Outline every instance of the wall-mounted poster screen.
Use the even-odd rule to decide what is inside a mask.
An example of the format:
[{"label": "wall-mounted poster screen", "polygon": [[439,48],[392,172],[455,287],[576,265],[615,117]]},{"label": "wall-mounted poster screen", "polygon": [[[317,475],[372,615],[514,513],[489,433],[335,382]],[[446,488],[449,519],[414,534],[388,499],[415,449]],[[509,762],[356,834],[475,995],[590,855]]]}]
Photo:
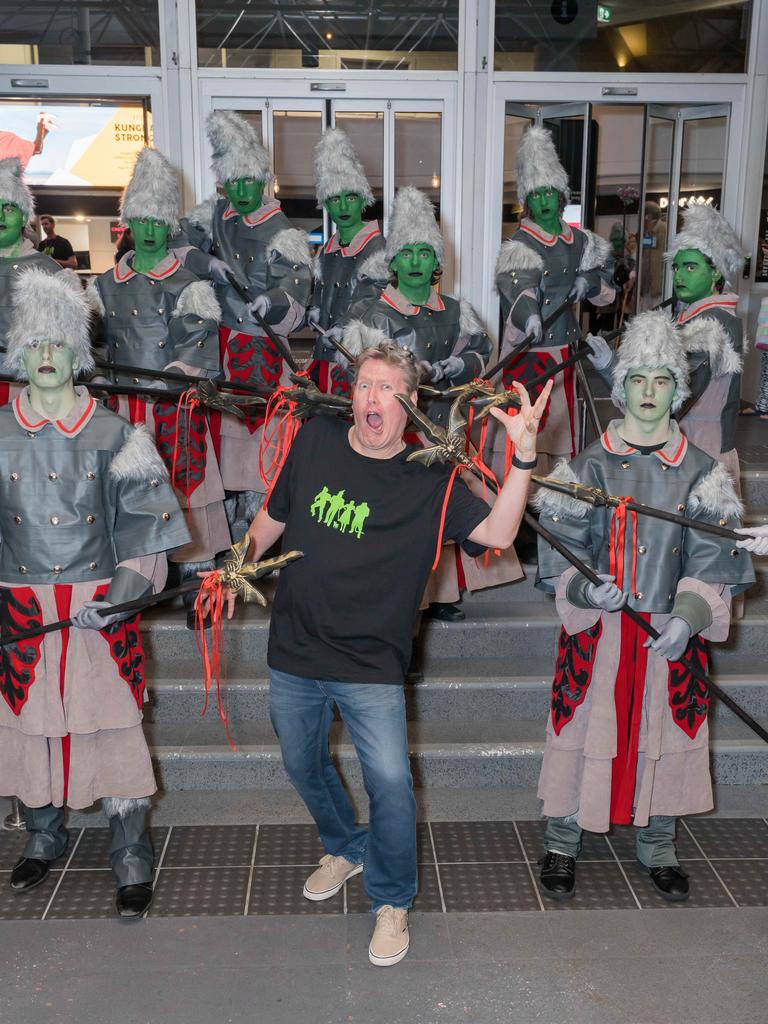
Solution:
[{"label": "wall-mounted poster screen", "polygon": [[152,142],[151,114],[146,105],[136,101],[88,102],[68,104],[8,101],[0,101],[0,159],[17,155],[25,167],[26,181],[34,187],[88,187],[120,189],[127,183],[139,148]]}]

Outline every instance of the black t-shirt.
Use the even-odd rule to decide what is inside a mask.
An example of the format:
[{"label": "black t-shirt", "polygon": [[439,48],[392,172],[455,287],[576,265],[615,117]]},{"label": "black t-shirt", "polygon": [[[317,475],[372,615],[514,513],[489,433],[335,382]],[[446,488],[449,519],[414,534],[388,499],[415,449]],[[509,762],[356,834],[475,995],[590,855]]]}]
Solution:
[{"label": "black t-shirt", "polygon": [[43,253],[56,260],[66,260],[73,256],[74,252],[70,242],[65,238],[57,235],[52,239],[46,238],[39,242],[37,247],[39,252]]},{"label": "black t-shirt", "polygon": [[[301,550],[305,555],[281,571],[271,616],[268,662],[272,669],[310,678],[358,683],[401,683],[408,669],[413,625],[434,558],[443,503],[451,467],[406,462],[411,446],[391,459],[381,460],[360,455],[348,444],[349,423],[320,416],[301,427],[269,500],[267,511],[272,518],[285,524],[282,551]],[[445,518],[444,538],[463,545],[469,554],[478,555],[484,550],[466,539],[490,511],[486,503],[471,493],[459,478],[453,484]]]}]

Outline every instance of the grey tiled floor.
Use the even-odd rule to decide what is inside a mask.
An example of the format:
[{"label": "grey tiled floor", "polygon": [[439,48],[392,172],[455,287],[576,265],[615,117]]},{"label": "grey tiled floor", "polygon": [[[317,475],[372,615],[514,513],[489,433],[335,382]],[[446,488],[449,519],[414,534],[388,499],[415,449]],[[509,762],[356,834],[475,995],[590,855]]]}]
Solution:
[{"label": "grey tiled floor", "polygon": [[[543,824],[542,820],[421,822],[418,826],[419,891],[413,910],[437,914],[536,912],[566,913],[582,910],[638,911],[648,909],[690,910],[704,908],[768,907],[768,822],[762,818],[689,819],[678,824],[678,852],[691,881],[691,899],[682,905],[662,902],[635,859],[633,828],[617,826],[607,837],[586,834],[577,872],[577,892],[572,902],[552,902],[541,895],[537,879]],[[150,917],[320,916],[365,914],[369,907],[361,875],[351,879],[335,899],[313,904],[301,896],[302,884],[323,853],[314,826],[305,824],[162,826],[152,831],[158,869]],[[72,829],[70,846],[44,884],[27,894],[11,894],[6,880],[24,845],[24,833],[0,832],[0,920],[96,919],[113,917],[114,890],[107,860],[108,831],[104,828]]]}]

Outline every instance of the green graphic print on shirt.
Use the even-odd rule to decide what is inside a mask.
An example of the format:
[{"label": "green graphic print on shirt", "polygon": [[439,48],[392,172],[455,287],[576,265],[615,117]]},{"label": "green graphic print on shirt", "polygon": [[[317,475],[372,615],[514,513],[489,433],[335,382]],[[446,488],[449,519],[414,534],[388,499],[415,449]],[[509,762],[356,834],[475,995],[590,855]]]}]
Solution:
[{"label": "green graphic print on shirt", "polygon": [[324,485],[320,492],[316,495],[310,507],[310,513],[320,523],[330,528],[337,529],[342,533],[347,533],[361,539],[363,535],[363,525],[370,513],[370,508],[365,501],[358,503],[346,497],[345,490],[341,489],[334,494]]}]

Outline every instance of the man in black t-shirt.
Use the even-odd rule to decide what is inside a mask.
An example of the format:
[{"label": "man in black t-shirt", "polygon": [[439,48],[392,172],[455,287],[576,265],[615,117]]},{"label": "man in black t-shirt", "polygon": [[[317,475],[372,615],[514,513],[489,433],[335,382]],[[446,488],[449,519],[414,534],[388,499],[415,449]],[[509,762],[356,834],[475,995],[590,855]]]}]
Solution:
[{"label": "man in black t-shirt", "polygon": [[[326,854],[304,885],[304,897],[317,902],[339,893],[346,879],[361,872],[377,919],[369,950],[370,962],[383,967],[399,962],[408,952],[408,911],[417,889],[416,810],[409,764],[403,685],[419,603],[440,540],[441,520],[443,537],[479,554],[485,547],[506,548],[512,544],[525,508],[530,474],[536,463],[536,432],[551,389],[551,381],[532,408],[522,385],[516,384],[522,402],[518,416],[498,415],[517,451],[512,469],[492,509],[470,491],[458,477],[450,485],[451,467],[406,461],[412,448],[402,440],[408,417],[395,396],[406,393],[415,404],[418,372],[408,352],[389,340],[361,352],[355,367],[352,425],[325,416],[309,421],[299,432],[268,501],[251,525],[252,557],[257,559],[282,536],[284,549],[300,549],[304,556],[281,571],[272,612],[269,645],[271,719],[281,745],[284,767],[316,822]],[[335,703],[359,757],[370,805],[368,829],[356,824],[353,808],[329,755],[328,738]],[[233,612],[234,595],[228,594],[228,616]]]},{"label": "man in black t-shirt", "polygon": [[71,243],[65,238],[56,234],[55,229],[55,219],[49,215],[41,215],[40,220],[40,225],[45,234],[45,238],[37,245],[38,251],[49,256],[63,268],[77,269],[77,261]]}]

